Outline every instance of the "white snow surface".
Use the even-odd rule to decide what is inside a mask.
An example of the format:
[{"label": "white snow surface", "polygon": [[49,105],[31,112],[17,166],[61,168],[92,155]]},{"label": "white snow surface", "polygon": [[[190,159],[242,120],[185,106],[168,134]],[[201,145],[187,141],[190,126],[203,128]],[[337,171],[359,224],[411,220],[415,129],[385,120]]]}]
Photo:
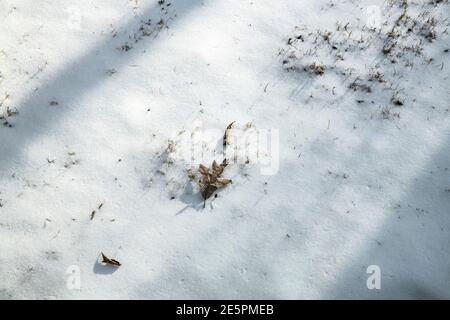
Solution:
[{"label": "white snow surface", "polygon": [[[408,1],[406,10],[401,1],[303,0],[162,0],[35,1],[4,0],[0,1],[0,114],[3,118],[0,129],[0,298],[7,299],[378,299],[450,298],[450,37],[448,33],[449,1]],[[188,180],[187,169],[195,170],[199,166],[173,154],[181,133],[203,128],[223,131],[233,120],[238,128],[274,129],[279,131],[279,168],[273,175],[262,174],[258,163],[230,163],[223,174],[234,181],[205,202]],[[366,285],[369,265],[380,266],[381,290],[369,290]],[[394,50],[382,53],[390,30],[397,22]],[[108,267],[99,260],[100,252],[121,262],[120,268]],[[79,288],[70,287],[73,271],[80,277]],[[324,74],[316,74],[309,66],[314,63],[324,66]],[[367,81],[377,71],[383,72],[383,80]],[[405,9],[411,19],[397,20]],[[420,21],[408,31],[408,22]]]}]

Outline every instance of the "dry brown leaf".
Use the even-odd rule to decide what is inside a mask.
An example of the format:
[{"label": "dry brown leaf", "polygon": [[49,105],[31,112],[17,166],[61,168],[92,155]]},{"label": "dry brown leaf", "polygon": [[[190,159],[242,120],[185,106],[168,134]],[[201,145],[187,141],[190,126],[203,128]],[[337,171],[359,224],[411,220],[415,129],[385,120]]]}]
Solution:
[{"label": "dry brown leaf", "polygon": [[230,129],[231,131],[233,124],[236,122],[234,121],[228,125],[225,131],[223,139],[223,146],[226,147],[229,143],[229,137]]},{"label": "dry brown leaf", "polygon": [[221,188],[226,186],[231,183],[232,183],[232,180],[230,179],[221,179],[219,178],[212,184],[218,188]]},{"label": "dry brown leaf", "polygon": [[101,252],[102,258],[102,263],[106,263],[105,264],[117,267],[120,267],[121,265],[122,264],[118,261],[114,259],[111,259],[107,257]]},{"label": "dry brown leaf", "polygon": [[[202,164],[199,165],[198,171],[203,178],[199,181],[201,193],[204,200],[204,208],[206,205],[206,200],[210,198],[214,194],[217,189],[222,188],[233,182],[231,180],[222,178],[221,176],[223,173],[226,166],[227,168],[228,162],[226,158],[219,164],[214,160],[210,168]],[[226,147],[229,141],[229,133],[235,121],[234,121],[228,125],[225,131],[223,138],[223,146]]]},{"label": "dry brown leaf", "polygon": [[218,165],[216,161],[214,160],[212,164],[212,166],[213,174],[218,177],[223,173],[225,167],[221,165]]},{"label": "dry brown leaf", "polygon": [[204,177],[208,175],[209,171],[209,169],[205,166],[201,164],[200,163],[199,170],[200,174]]},{"label": "dry brown leaf", "polygon": [[227,165],[228,167],[228,162],[226,158],[222,161],[221,165],[224,169]]},{"label": "dry brown leaf", "polygon": [[227,165],[227,161],[225,159],[220,165],[214,160],[211,166],[211,169],[201,164],[200,164],[199,168],[199,172],[202,176],[202,180],[200,181],[201,193],[204,200],[204,208],[206,205],[206,200],[210,198],[214,193],[217,189],[222,188],[232,182],[230,179],[221,178],[222,173]]}]

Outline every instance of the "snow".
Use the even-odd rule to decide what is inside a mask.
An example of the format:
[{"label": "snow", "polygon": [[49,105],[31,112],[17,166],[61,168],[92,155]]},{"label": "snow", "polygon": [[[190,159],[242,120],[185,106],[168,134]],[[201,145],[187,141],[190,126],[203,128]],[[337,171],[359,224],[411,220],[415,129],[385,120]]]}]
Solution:
[{"label": "snow", "polygon": [[[311,299],[450,298],[450,79],[450,38],[448,34],[449,1],[406,1],[409,19],[397,20],[404,9],[402,1],[302,0],[271,1],[215,0],[148,0],[81,0],[71,5],[63,1],[2,0],[0,4],[0,114],[14,111],[0,128],[0,298],[7,299]],[[264,174],[258,158],[245,164],[245,156],[227,166],[223,175],[234,182],[206,201],[205,209],[197,186],[189,181],[188,171],[224,158],[216,149],[227,125],[235,121],[235,132],[279,132],[279,152],[259,151],[280,164],[274,172]],[[205,146],[208,156],[192,161],[182,155],[195,133],[210,139]],[[381,290],[369,290],[366,285],[369,265],[380,266]],[[388,55],[382,52],[394,24],[396,45]],[[101,252],[121,262],[120,268],[105,266],[99,259]],[[322,76],[309,68],[314,62],[325,67]],[[67,285],[74,273],[79,277],[79,288]],[[381,70],[384,81],[367,80]],[[436,32],[436,39],[428,39],[430,25]],[[413,20],[419,23],[409,32]],[[332,31],[328,41],[322,36]]]}]

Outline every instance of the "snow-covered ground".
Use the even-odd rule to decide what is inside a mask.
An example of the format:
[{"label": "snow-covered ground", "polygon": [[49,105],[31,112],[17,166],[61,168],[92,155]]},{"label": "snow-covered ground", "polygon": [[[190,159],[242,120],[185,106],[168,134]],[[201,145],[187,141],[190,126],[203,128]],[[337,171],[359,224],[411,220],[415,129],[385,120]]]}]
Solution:
[{"label": "snow-covered ground", "polygon": [[[0,5],[0,249],[0,299],[105,299],[188,298],[193,299],[258,298],[450,298],[450,44],[449,27],[450,3],[446,0],[252,0],[79,0],[1,0]],[[235,120],[232,132],[266,133],[273,139],[266,151],[258,147],[258,158],[231,160],[222,175],[233,181],[208,199],[205,206],[195,181],[200,162],[209,167],[214,158],[220,163],[223,155],[210,151],[221,146],[224,129]],[[200,143],[210,157],[190,159],[183,155],[193,136],[210,139]],[[379,266],[382,289],[367,289],[368,266]],[[123,264],[119,268],[101,264],[101,252]],[[272,170],[264,170],[261,155],[269,156]],[[259,146],[251,141],[243,149]]]}]

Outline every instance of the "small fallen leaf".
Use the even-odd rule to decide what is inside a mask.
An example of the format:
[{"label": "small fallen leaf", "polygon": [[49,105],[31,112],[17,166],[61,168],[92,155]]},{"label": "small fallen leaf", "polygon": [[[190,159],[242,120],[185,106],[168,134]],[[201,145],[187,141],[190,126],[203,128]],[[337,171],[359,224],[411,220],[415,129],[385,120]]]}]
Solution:
[{"label": "small fallen leaf", "polygon": [[[227,159],[225,158],[220,165],[214,160],[210,168],[202,164],[199,165],[198,171],[202,177],[199,182],[200,191],[204,201],[204,209],[206,205],[206,200],[210,198],[214,194],[217,189],[222,188],[233,182],[231,180],[222,178],[221,176],[228,165]],[[223,138],[223,145],[225,149],[229,142],[229,134],[235,121],[234,121],[228,125],[225,131]],[[196,175],[188,171],[189,175],[192,181]]]},{"label": "small fallen leaf", "polygon": [[111,259],[107,257],[102,253],[104,252],[101,252],[102,258],[102,263],[106,263],[105,264],[117,267],[120,267],[121,265],[122,264],[118,261],[114,259]]},{"label": "small fallen leaf", "polygon": [[236,122],[234,121],[228,125],[225,131],[223,139],[223,145],[225,148],[228,144],[229,146],[229,139],[230,129],[231,131],[233,124]]}]

